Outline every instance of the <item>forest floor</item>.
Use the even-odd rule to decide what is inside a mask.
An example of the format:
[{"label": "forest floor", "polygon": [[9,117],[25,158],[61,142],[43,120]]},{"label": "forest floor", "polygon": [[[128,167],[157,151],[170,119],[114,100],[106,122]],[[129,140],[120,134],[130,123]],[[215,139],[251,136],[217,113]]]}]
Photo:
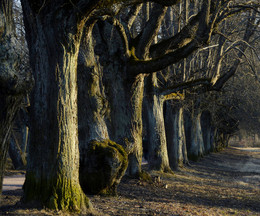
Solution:
[{"label": "forest floor", "polygon": [[[118,188],[118,196],[114,197],[89,196],[95,209],[99,212],[99,215],[117,215],[121,216],[132,215],[197,215],[201,216],[228,215],[260,215],[260,148],[238,148],[230,147],[218,153],[213,153],[203,158],[198,162],[191,162],[191,166],[183,168],[173,174],[164,174],[157,172],[150,173],[152,177],[152,182],[141,180],[126,178],[123,179]],[[26,207],[19,201],[22,195],[22,189],[16,190],[4,191],[0,206],[0,215],[65,215],[64,213]],[[12,172],[11,174],[18,174]]]}]

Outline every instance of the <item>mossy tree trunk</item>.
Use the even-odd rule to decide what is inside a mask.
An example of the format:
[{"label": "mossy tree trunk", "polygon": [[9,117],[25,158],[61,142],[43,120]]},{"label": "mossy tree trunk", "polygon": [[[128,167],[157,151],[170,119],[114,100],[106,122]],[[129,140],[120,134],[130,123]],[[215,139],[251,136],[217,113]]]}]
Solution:
[{"label": "mossy tree trunk", "polygon": [[91,27],[86,27],[82,40],[80,47],[78,62],[78,95],[79,135],[80,149],[84,149],[91,140],[104,140],[109,139],[108,131],[107,126],[105,121],[108,115],[108,102],[106,98],[104,90],[103,77],[103,69],[99,62],[98,58],[94,52],[94,48],[100,35],[96,26],[93,30],[93,25],[89,26]]},{"label": "mossy tree trunk", "polygon": [[[93,29],[94,47],[96,66],[89,69],[99,71],[99,78],[95,76],[96,81],[98,78],[100,87],[96,87],[92,86],[88,93],[99,99],[98,106],[91,108],[94,108],[93,112],[99,116],[99,119],[103,119],[102,124],[105,122],[107,126],[108,134],[109,138],[125,148],[129,156],[128,174],[134,176],[138,174],[141,170],[142,154],[142,107],[144,83],[144,74],[136,75],[127,72],[127,62],[129,58],[122,47],[124,47],[123,42],[119,34],[116,30],[115,26],[106,21],[105,22],[99,21]],[[102,139],[105,137],[101,134],[95,138]],[[90,81],[90,82],[94,82],[94,78]]]},{"label": "mossy tree trunk", "polygon": [[178,105],[173,105],[167,102],[166,103],[165,123],[166,131],[167,144],[169,159],[170,167],[174,170],[176,170],[183,166],[184,164],[188,164],[187,150],[186,146],[186,142],[184,126],[183,108]]},{"label": "mossy tree trunk", "polygon": [[108,140],[109,138],[107,126],[105,121],[107,117],[108,113],[108,102],[105,95],[104,91],[103,76],[103,69],[99,62],[98,56],[95,55],[94,50],[95,46],[98,44],[100,37],[97,26],[92,25],[85,29],[80,47],[78,62],[78,95],[79,135],[80,159],[80,183],[83,189],[89,187],[88,182],[90,178],[94,178],[90,176],[88,171],[89,167],[89,159],[87,155],[89,148],[89,144],[93,141],[99,141]]},{"label": "mossy tree trunk", "polygon": [[21,60],[19,53],[20,53],[20,48],[17,44],[14,34],[15,33],[12,9],[13,11],[13,1],[7,0],[1,0],[0,3],[0,195],[1,197],[3,177],[5,169],[6,158],[9,146],[9,137],[12,129],[12,125],[16,114],[20,107],[23,98],[30,89],[31,85],[31,78],[30,73],[24,71],[20,68]]},{"label": "mossy tree trunk", "polygon": [[31,126],[30,143],[28,151],[28,160],[26,178],[24,186],[24,195],[23,200],[26,202],[35,201],[49,208],[55,209],[75,211],[82,211],[91,208],[91,204],[81,189],[79,182],[79,157],[78,134],[77,90],[77,61],[81,36],[85,20],[79,18],[82,16],[83,10],[79,13],[77,7],[68,2],[49,3],[41,2],[43,3],[24,0],[22,2],[27,40],[30,53],[30,60],[35,80],[35,85],[32,94],[30,120]]},{"label": "mossy tree trunk", "polygon": [[[138,175],[141,171],[142,153],[142,108],[144,85],[144,75],[141,74],[137,76],[131,76],[131,74],[127,74],[125,68],[126,65],[122,62],[113,60],[105,71],[106,77],[106,81],[107,95],[109,99],[110,105],[110,120],[109,124],[110,139],[124,146],[128,154],[128,159],[129,161],[127,173],[132,176]],[[124,64],[124,67],[120,66]]]}]

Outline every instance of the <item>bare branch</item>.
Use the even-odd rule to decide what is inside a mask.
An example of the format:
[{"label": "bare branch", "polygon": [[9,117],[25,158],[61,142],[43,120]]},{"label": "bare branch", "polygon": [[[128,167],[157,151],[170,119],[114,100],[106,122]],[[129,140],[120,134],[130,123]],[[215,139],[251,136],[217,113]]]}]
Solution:
[{"label": "bare branch", "polygon": [[140,11],[142,7],[142,4],[138,4],[138,5],[133,6],[130,10],[125,20],[126,24],[127,22],[128,29],[131,29],[131,27],[136,17]]},{"label": "bare branch", "polygon": [[124,27],[120,22],[119,20],[114,17],[110,17],[106,20],[109,22],[114,26],[115,26],[123,42],[124,46],[125,53],[129,58],[130,56],[129,47],[129,43],[128,38],[130,37],[128,34],[128,37]]},{"label": "bare branch", "polygon": [[202,86],[208,88],[212,87],[211,86],[211,79],[209,78],[200,78],[202,79],[198,79],[190,81],[189,81],[175,85],[168,87],[164,89],[160,90],[160,93],[165,96],[169,95],[173,93],[176,93],[183,90],[188,89],[195,87]]},{"label": "bare branch", "polygon": [[136,42],[135,43],[137,44],[136,49],[136,54],[139,58],[143,58],[144,59],[148,56],[149,52],[149,49],[153,41],[159,30],[163,19],[168,8],[160,5],[157,5],[153,8],[150,18],[146,24],[143,30],[138,37]]}]

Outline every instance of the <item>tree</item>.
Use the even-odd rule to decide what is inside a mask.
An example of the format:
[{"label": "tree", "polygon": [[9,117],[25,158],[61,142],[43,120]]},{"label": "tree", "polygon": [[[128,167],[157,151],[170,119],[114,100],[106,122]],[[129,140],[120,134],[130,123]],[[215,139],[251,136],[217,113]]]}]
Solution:
[{"label": "tree", "polygon": [[0,171],[0,195],[2,191],[2,183],[5,166],[6,158],[9,145],[9,138],[14,118],[21,105],[23,98],[32,86],[32,81],[31,76],[29,71],[23,70],[21,63],[21,51],[19,46],[17,46],[17,42],[15,38],[15,33],[13,17],[13,1],[5,0],[0,0],[0,19],[1,23],[0,40],[0,105]]}]

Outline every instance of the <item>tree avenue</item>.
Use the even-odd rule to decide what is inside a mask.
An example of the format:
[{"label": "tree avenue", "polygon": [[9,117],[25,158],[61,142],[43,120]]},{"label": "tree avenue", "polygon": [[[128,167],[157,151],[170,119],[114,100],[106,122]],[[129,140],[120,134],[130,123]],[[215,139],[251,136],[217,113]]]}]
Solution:
[{"label": "tree avenue", "polygon": [[81,189],[78,176],[79,162],[78,131],[77,98],[77,62],[80,43],[84,26],[93,23],[95,19],[95,13],[100,14],[110,12],[110,6],[117,3],[119,8],[131,3],[135,3],[139,1],[82,1],[32,1],[22,0],[26,37],[30,53],[30,60],[35,82],[35,86],[32,93],[32,103],[30,116],[31,120],[31,132],[26,179],[24,186],[24,202],[35,200],[50,208],[68,210],[74,210],[78,211],[90,208],[91,205]]},{"label": "tree avenue", "polygon": [[[192,107],[191,123],[184,125],[184,110],[180,102],[177,107],[169,105],[164,109],[165,101],[186,99],[186,90],[190,89],[200,95],[204,92],[221,89],[226,81],[235,73],[247,46],[239,45],[240,53],[233,66],[221,74],[222,53],[216,57],[216,66],[212,73],[204,76],[192,75],[185,59],[192,61],[195,53],[210,45],[216,35],[223,34],[217,29],[232,15],[259,7],[255,2],[248,3],[236,1],[232,4],[228,1],[214,1],[206,0],[193,2],[172,0],[153,0],[149,1],[131,0],[124,1],[78,0],[38,0],[21,0],[31,68],[35,83],[31,93],[30,122],[30,143],[28,147],[27,168],[23,199],[24,202],[37,202],[41,205],[51,209],[81,212],[92,212],[92,205],[81,188],[86,188],[90,178],[86,168],[90,167],[89,145],[101,146],[105,143],[110,143],[111,150],[115,146],[123,157],[128,153],[128,163],[127,174],[136,177],[140,176],[143,153],[143,132],[142,111],[147,110],[147,127],[149,139],[149,163],[151,169],[170,172],[181,164],[189,163],[187,157],[189,153],[199,157],[210,148],[198,143],[198,139],[210,140],[210,132],[203,137],[201,131],[211,127],[210,121],[201,128],[201,115],[207,120],[200,107],[202,98],[197,97],[196,106]],[[1,0],[0,10],[1,14],[1,48],[0,95],[1,99],[0,156],[0,181],[2,178],[11,124],[24,96],[31,89],[32,81],[29,72],[18,71],[19,57],[13,49],[12,4],[6,0]],[[158,74],[172,65],[182,65],[181,77],[176,84],[172,79],[160,86]],[[174,19],[170,17],[169,13],[173,14],[170,7],[176,7],[184,2],[185,9],[185,21],[181,21],[176,14]],[[252,34],[253,26],[248,23],[243,40],[248,42]],[[171,33],[167,34],[161,30],[167,27],[167,22]],[[144,93],[149,95],[143,110]],[[196,137],[186,145],[188,130],[190,138]],[[122,176],[117,176],[113,188],[118,184]],[[7,64],[5,55],[13,56]],[[127,163],[121,158],[124,169]],[[124,170],[120,168],[120,175],[124,175]],[[124,147],[124,151],[117,143]],[[177,75],[171,72],[176,79]]]}]

